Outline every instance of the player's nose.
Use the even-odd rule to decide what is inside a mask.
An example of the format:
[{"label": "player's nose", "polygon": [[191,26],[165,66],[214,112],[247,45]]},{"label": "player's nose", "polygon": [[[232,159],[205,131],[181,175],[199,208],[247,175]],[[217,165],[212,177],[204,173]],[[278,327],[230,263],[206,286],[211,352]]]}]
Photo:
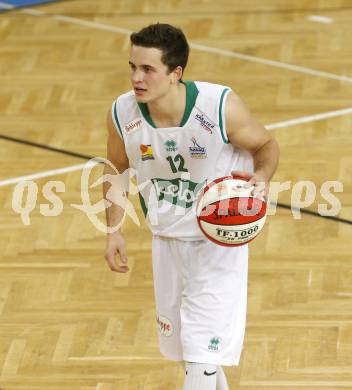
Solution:
[{"label": "player's nose", "polygon": [[139,82],[142,82],[143,80],[143,72],[139,70],[134,70],[131,75],[131,79],[134,85],[135,84]]}]

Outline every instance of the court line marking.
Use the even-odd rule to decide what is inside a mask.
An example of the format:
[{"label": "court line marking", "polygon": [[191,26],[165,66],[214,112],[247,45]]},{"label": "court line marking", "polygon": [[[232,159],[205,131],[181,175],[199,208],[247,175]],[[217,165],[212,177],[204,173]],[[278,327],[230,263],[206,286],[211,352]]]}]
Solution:
[{"label": "court line marking", "polygon": [[352,107],[318,114],[316,114],[302,117],[298,118],[275,123],[267,125],[265,125],[266,129],[271,130],[277,129],[279,128],[288,127],[296,125],[301,124],[317,121],[345,115],[352,114]]},{"label": "court line marking", "polygon": [[312,15],[308,17],[308,20],[311,21],[326,24],[330,24],[334,23],[334,19],[333,18],[317,15]]},{"label": "court line marking", "polygon": [[82,159],[86,161],[94,157],[92,156],[91,156],[71,151],[59,148],[54,147],[47,145],[34,142],[24,139],[22,139],[10,136],[3,134],[0,133],[0,140],[4,140],[9,141],[23,145],[35,147],[47,151],[52,151],[58,153],[64,154],[72,157],[76,157]]},{"label": "court line marking", "polygon": [[293,71],[297,72],[311,75],[319,77],[332,79],[352,83],[352,78],[347,76],[338,75],[330,72],[320,71],[313,69],[287,63],[262,58],[222,49],[212,48],[207,46],[196,44],[190,44],[191,47],[200,50],[221,55],[257,63]]},{"label": "court line marking", "polygon": [[[295,387],[307,388],[312,386],[321,388],[322,389],[326,387],[334,387],[351,389],[352,381],[347,379],[346,381],[331,379],[326,379],[322,381],[316,380],[299,380],[295,379],[294,381]],[[267,380],[241,380],[240,383],[241,386],[245,386],[258,388],[263,388],[269,386],[279,388],[292,387],[292,380],[281,380],[269,379]],[[337,372],[336,368],[333,369],[333,373],[336,374],[336,373],[341,374],[342,372],[346,373],[350,373],[350,367],[339,368],[339,371]],[[311,372],[310,374],[315,374],[320,371],[314,371],[313,373]],[[301,368],[300,372],[301,374],[303,370]]]},{"label": "court line marking", "polygon": [[[352,83],[352,77],[339,75],[329,72],[321,71],[305,67],[282,62],[244,54],[238,52],[215,48],[190,42],[190,47],[196,50],[217,54],[246,61],[253,62],[284,69],[300,73],[307,74],[319,77],[326,78]],[[106,24],[67,16],[58,14],[50,14],[46,12],[36,10],[29,8],[20,8],[19,12],[35,16],[48,16],[60,21],[87,27],[93,28],[130,35],[133,32],[129,29],[121,28]],[[7,9],[15,9],[16,7],[10,4],[4,2],[0,2],[0,7]]]},{"label": "court line marking", "polygon": [[[68,173],[83,169],[85,167],[90,168],[95,166],[100,163],[96,161],[89,161],[86,163],[80,164],[57,169],[45,171],[29,175],[17,177],[0,181],[0,187],[9,186],[7,185],[15,184],[22,181],[40,179],[46,177]],[[265,125],[266,129],[271,130],[297,125],[305,123],[312,122],[345,115],[352,114],[352,107],[344,109],[323,113],[307,116],[297,118],[280,122]]]},{"label": "court line marking", "polygon": [[130,356],[95,356],[75,357],[69,357],[68,360],[77,361],[119,361],[124,360],[122,361],[131,360],[152,360],[157,362],[161,361],[165,362],[165,358],[153,357],[134,356],[128,355]]},{"label": "court line marking", "polygon": [[91,264],[77,263],[56,263],[52,264],[43,262],[9,262],[11,263],[0,262],[0,269],[7,268],[61,268],[91,268]]},{"label": "court line marking", "polygon": [[0,187],[2,187],[10,185],[15,184],[22,181],[27,181],[39,179],[46,177],[58,175],[76,171],[82,169],[86,167],[94,167],[100,163],[93,161],[88,161],[87,163],[75,165],[57,169],[39,172],[37,173],[4,180],[0,182]]}]

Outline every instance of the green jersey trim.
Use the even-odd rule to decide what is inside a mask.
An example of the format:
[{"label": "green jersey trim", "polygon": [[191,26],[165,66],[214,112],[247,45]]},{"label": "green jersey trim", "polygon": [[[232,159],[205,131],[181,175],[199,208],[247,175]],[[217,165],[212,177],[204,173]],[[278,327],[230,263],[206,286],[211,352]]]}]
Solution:
[{"label": "green jersey trim", "polygon": [[[179,81],[186,86],[186,105],[185,109],[184,114],[179,127],[183,127],[187,122],[189,118],[194,106],[199,92],[196,85],[193,81]],[[153,120],[150,115],[148,107],[146,103],[138,103],[138,105],[144,118],[152,127],[157,128]]]},{"label": "green jersey trim", "polygon": [[123,139],[123,136],[120,124],[118,118],[116,110],[116,100],[113,104],[112,109],[113,114],[113,118],[112,118],[116,128],[118,129],[122,139]]},{"label": "green jersey trim", "polygon": [[225,95],[229,90],[229,88],[225,88],[222,93],[220,100],[219,109],[219,126],[221,131],[221,135],[224,142],[224,143],[228,144],[229,142],[228,138],[227,137],[226,132],[224,128],[223,121],[223,117],[222,113],[223,109],[223,102]]},{"label": "green jersey trim", "polygon": [[144,118],[152,127],[156,128],[156,126],[154,122],[149,113],[148,107],[147,104],[143,103],[138,103],[138,105],[142,114]]},{"label": "green jersey trim", "polygon": [[196,100],[199,93],[195,83],[192,81],[184,81],[186,82],[181,81],[186,87],[186,106],[184,114],[181,122],[180,127],[182,127],[186,124],[195,105]]},{"label": "green jersey trim", "polygon": [[140,192],[138,192],[140,202],[142,209],[143,212],[145,217],[147,216],[148,210],[145,203],[144,199]]}]

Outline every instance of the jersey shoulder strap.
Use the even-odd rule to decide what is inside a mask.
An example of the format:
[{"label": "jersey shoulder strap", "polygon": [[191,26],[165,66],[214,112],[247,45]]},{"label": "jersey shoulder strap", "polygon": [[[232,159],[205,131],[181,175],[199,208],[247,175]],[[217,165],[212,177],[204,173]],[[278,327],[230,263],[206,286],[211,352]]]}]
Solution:
[{"label": "jersey shoulder strap", "polygon": [[209,124],[213,123],[220,131],[221,137],[224,143],[229,143],[226,130],[225,113],[225,109],[226,99],[228,95],[231,91],[231,88],[223,85],[205,82],[195,81],[196,85],[199,91],[199,96],[196,103],[196,108],[200,113],[197,119],[201,122],[208,121],[210,120]]},{"label": "jersey shoulder strap", "polygon": [[126,136],[133,132],[137,131],[142,125],[142,120],[141,113],[138,107],[135,97],[134,91],[132,90],[128,92],[119,96],[112,104],[111,113],[112,111],[112,118],[116,128],[117,132],[124,141]]}]

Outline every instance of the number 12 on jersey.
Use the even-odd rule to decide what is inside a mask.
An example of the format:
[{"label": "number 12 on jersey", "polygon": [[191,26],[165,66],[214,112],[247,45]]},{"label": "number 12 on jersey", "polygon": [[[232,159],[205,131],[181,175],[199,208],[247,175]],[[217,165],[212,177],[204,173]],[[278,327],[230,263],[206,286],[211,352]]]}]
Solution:
[{"label": "number 12 on jersey", "polygon": [[[169,156],[165,159],[167,159],[170,165],[170,167],[173,173],[182,172],[188,172],[188,169],[184,167],[185,163],[185,161],[182,155],[178,154],[173,158],[172,156]],[[177,162],[178,166],[176,168],[176,164]]]}]

